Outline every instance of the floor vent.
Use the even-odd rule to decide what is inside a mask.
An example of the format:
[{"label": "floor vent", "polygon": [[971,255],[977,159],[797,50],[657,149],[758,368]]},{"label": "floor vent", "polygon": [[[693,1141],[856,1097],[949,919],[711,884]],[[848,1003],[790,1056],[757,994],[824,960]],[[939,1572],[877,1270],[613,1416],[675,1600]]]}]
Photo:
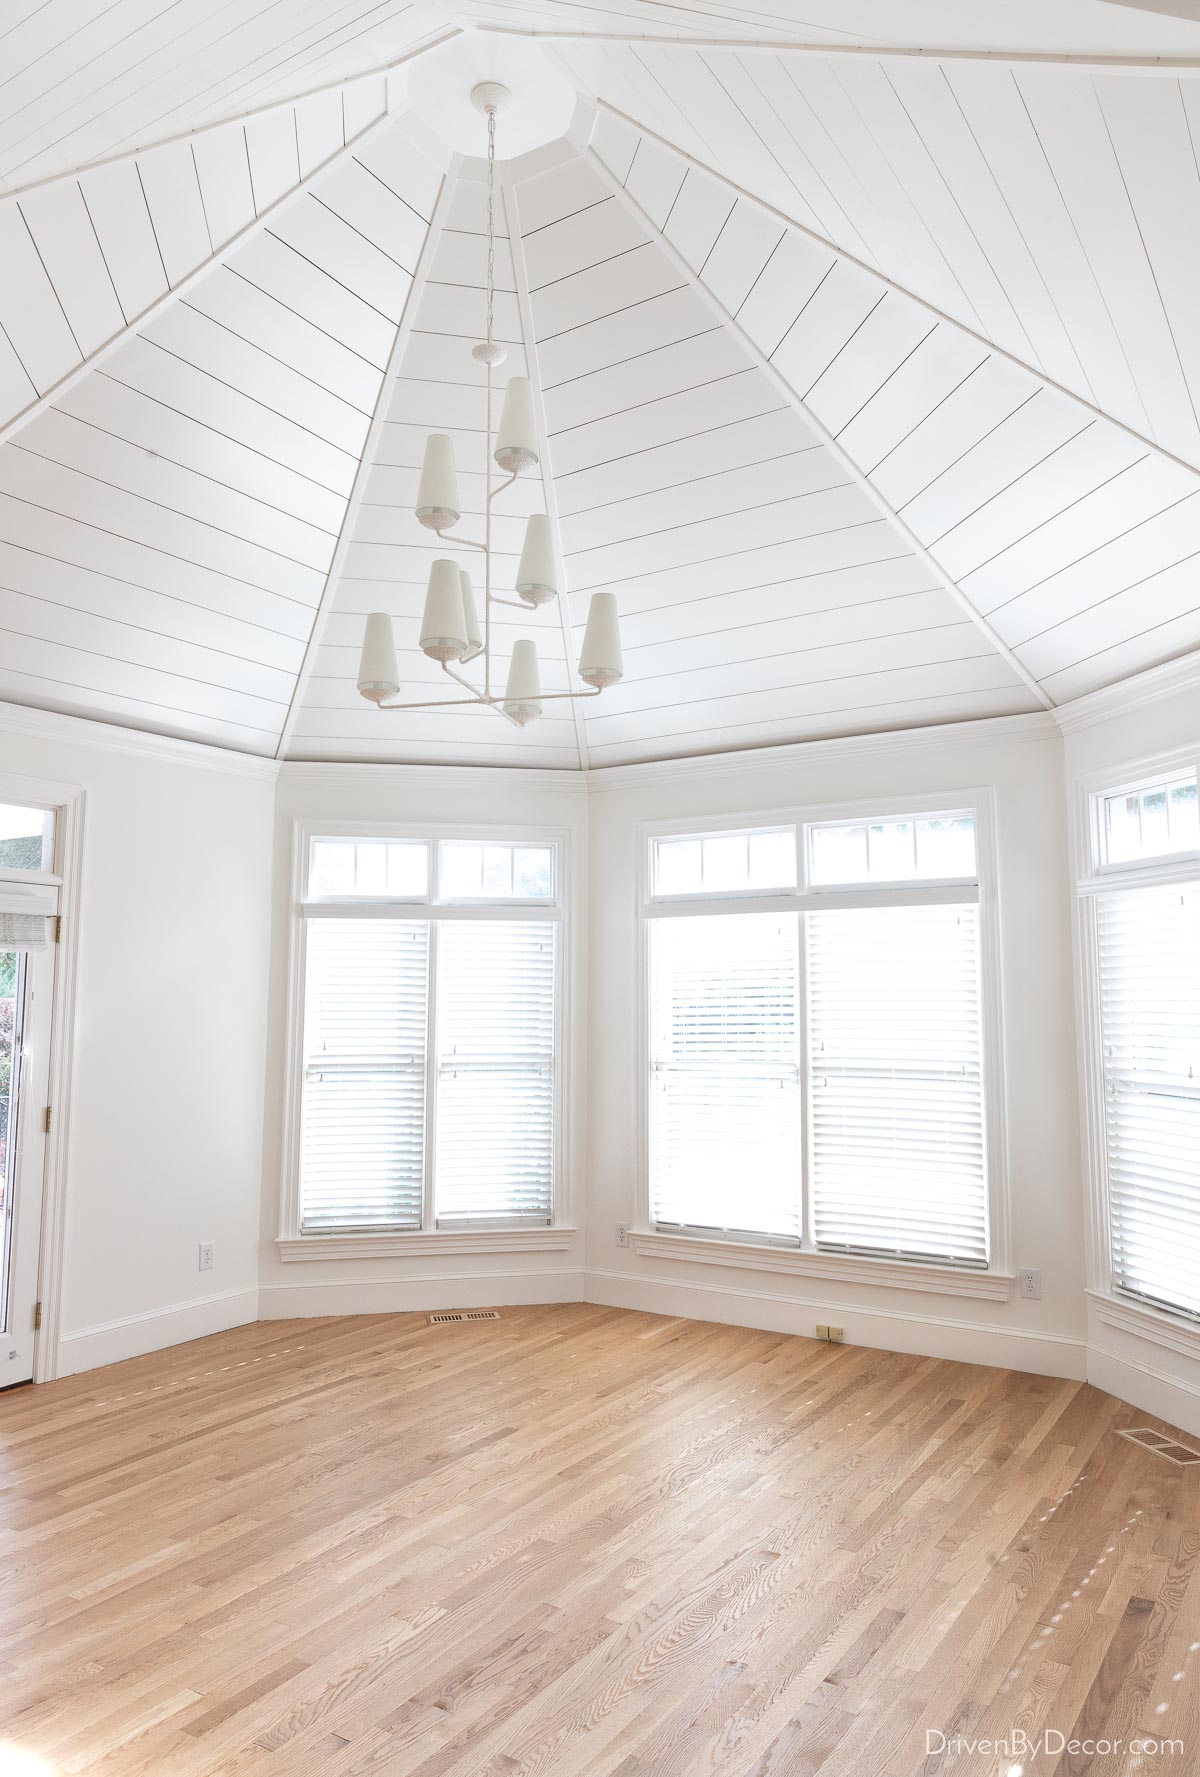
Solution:
[{"label": "floor vent", "polygon": [[499,1311],[492,1309],[478,1310],[443,1311],[428,1314],[427,1321],[430,1325],[454,1322],[493,1321],[501,1318]]},{"label": "floor vent", "polygon": [[1200,1465],[1200,1451],[1190,1448],[1163,1434],[1149,1428],[1137,1428],[1122,1431],[1120,1435],[1179,1466]]}]

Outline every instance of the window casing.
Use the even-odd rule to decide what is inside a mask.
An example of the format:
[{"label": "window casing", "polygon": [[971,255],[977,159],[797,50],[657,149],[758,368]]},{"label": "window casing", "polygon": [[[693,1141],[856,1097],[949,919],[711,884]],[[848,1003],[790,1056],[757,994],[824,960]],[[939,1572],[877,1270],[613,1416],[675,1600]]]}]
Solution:
[{"label": "window casing", "polygon": [[1159,1313],[1200,1321],[1200,827],[1197,823],[1197,760],[1177,757],[1146,766],[1126,784],[1088,782],[1081,787],[1080,939],[1085,1036],[1085,1102],[1088,1106],[1095,1208],[1091,1282],[1100,1291]]},{"label": "window casing", "polygon": [[291,1069],[281,1233],[284,1256],[296,1256],[306,1239],[333,1235],[363,1242],[457,1231],[550,1230],[561,1217],[559,1197],[564,1018],[563,901],[566,833],[356,830],[328,825],[297,827]]},{"label": "window casing", "polygon": [[[823,1255],[1004,1275],[1008,1261],[1008,1208],[1004,1169],[999,993],[990,796],[979,791],[955,808],[915,803],[754,823],[725,835],[787,832],[795,865],[790,887],[676,894],[661,892],[680,878],[657,868],[667,845],[708,840],[710,835],[646,829],[647,876],[642,904],[647,990],[645,1225],[656,1232],[787,1247],[817,1263]],[[726,1009],[739,995],[722,977],[726,959],[747,951],[754,989],[731,1026]],[[687,1018],[686,991],[672,977],[699,971],[703,1019]],[[666,1141],[671,1115],[687,1133],[695,1158]],[[687,1041],[667,1044],[672,1019]],[[725,1119],[716,1111],[722,1093],[733,1112]]]}]

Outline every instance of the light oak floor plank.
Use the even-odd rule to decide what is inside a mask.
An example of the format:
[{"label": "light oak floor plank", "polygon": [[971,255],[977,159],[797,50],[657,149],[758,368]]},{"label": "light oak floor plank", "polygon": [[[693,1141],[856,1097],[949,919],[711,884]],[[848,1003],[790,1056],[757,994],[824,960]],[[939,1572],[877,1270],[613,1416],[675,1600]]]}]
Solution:
[{"label": "light oak floor plank", "polygon": [[[817,1777],[911,1777],[920,1772],[1118,1777],[1200,1769],[1200,1479],[1116,1435],[1125,1426],[1160,1423],[1083,1384],[743,1329],[577,1304],[505,1309],[499,1322],[429,1327],[423,1314],[262,1323],[0,1399],[0,1765],[17,1748],[21,1777]],[[996,1742],[1051,1730],[1121,1750],[930,1753],[927,1734]],[[1137,1757],[1131,1741],[1182,1737],[1185,1751]]]}]

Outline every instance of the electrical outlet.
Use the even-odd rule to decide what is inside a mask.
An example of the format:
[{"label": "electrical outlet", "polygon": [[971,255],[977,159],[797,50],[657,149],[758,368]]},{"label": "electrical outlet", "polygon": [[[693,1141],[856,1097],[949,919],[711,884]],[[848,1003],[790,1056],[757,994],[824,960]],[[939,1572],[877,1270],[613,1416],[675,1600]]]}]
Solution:
[{"label": "electrical outlet", "polygon": [[818,1340],[828,1340],[829,1334],[829,1329],[827,1325],[818,1323],[815,1328],[815,1335]]},{"label": "electrical outlet", "polygon": [[1037,1268],[1028,1268],[1019,1270],[1019,1294],[1022,1299],[1033,1300],[1041,1300],[1042,1293],[1041,1271]]},{"label": "electrical outlet", "polygon": [[629,1224],[621,1222],[616,1224],[615,1237],[617,1247],[627,1247],[629,1244]]},{"label": "electrical outlet", "polygon": [[198,1270],[203,1271],[210,1271],[214,1268],[215,1249],[213,1243],[200,1243],[198,1250]]},{"label": "electrical outlet", "polygon": [[843,1342],[844,1336],[844,1328],[830,1325],[827,1329],[827,1337],[830,1342]]}]

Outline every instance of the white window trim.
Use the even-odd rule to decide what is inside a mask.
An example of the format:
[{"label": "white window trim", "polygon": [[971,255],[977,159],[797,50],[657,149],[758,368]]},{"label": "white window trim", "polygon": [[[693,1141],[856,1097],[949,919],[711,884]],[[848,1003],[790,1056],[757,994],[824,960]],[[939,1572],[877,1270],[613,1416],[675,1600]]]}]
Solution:
[{"label": "white window trim", "polygon": [[[276,1249],[283,1262],[493,1252],[559,1251],[568,1247],[577,1233],[572,1154],[573,1105],[582,1099],[572,1068],[575,989],[580,967],[574,940],[573,897],[578,893],[571,829],[533,824],[395,823],[304,818],[293,822],[291,865],[287,1016],[280,1207]],[[551,1223],[547,1226],[479,1225],[446,1230],[433,1225],[433,1179],[427,1158],[423,1226],[419,1229],[304,1234],[301,1230],[300,1164],[305,966],[304,929],[308,919],[346,916],[363,918],[454,919],[533,918],[559,926],[555,1016],[554,1142]],[[305,899],[307,862],[312,839],[320,837],[551,843],[556,847],[556,901],[434,901],[432,884],[429,898],[418,901],[370,897]]]},{"label": "white window trim", "polygon": [[1082,773],[1074,779],[1070,834],[1071,869],[1077,886],[1073,910],[1080,1107],[1085,1209],[1085,1285],[1096,1314],[1103,1322],[1167,1348],[1200,1357],[1200,1327],[1192,1315],[1150,1305],[1117,1288],[1111,1259],[1109,1178],[1103,1086],[1103,1049],[1099,1003],[1097,895],[1118,890],[1200,880],[1200,853],[1176,854],[1139,863],[1103,864],[1101,798],[1143,787],[1146,783],[1192,770],[1200,773],[1200,747],[1176,748]]},{"label": "white window trim", "polygon": [[[871,1285],[998,1300],[1011,1298],[1016,1280],[1012,1265],[1012,1204],[1009,1174],[1004,1059],[1004,1037],[994,791],[988,788],[786,807],[638,824],[639,863],[635,891],[638,997],[636,1060],[638,1080],[637,1189],[630,1245],[637,1257],[696,1262]],[[989,1263],[986,1269],[815,1251],[811,1245],[809,1203],[805,1207],[805,1238],[802,1247],[655,1228],[651,1212],[649,1164],[649,923],[655,917],[879,905],[885,897],[888,904],[972,901],[979,906],[981,1018],[989,1211]],[[796,824],[799,884],[807,883],[803,827],[810,823],[948,812],[972,813],[975,818],[977,889],[958,880],[880,885],[865,889],[798,887],[797,891],[657,897],[652,892],[653,840],[666,836],[734,832]],[[802,1056],[805,1130],[809,1127],[806,1062]]]}]

